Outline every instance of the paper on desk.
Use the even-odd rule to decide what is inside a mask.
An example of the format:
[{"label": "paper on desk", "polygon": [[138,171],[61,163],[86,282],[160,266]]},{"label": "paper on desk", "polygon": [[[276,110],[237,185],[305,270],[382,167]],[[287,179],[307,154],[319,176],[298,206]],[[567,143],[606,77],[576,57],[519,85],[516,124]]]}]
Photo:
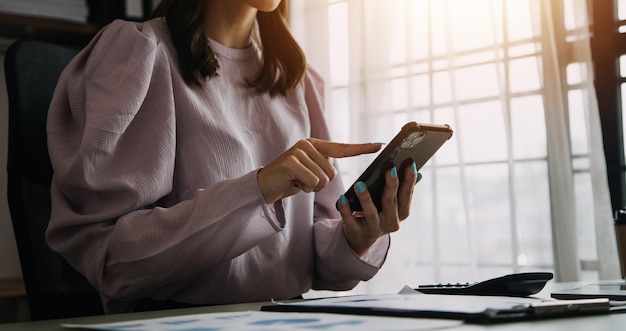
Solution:
[{"label": "paper on desk", "polygon": [[[526,297],[482,296],[425,294],[406,287],[397,294],[361,295],[329,298],[298,302],[287,304],[293,306],[318,306],[377,309],[383,310],[449,312],[468,314],[479,314],[488,311],[495,311],[526,310],[529,305],[538,303],[546,300],[542,299]],[[284,303],[274,302],[280,306]]]},{"label": "paper on desk", "polygon": [[431,319],[383,317],[317,313],[286,313],[251,311],[244,312],[213,313],[189,315],[152,319],[136,320],[116,323],[98,324],[60,324],[66,328],[73,328],[97,330],[111,330],[134,331],[138,330],[161,331],[242,331],[249,330],[253,331],[270,330],[276,331],[285,330],[342,330],[353,331],[386,330],[390,331],[399,330],[433,330],[461,325],[462,321]]},{"label": "paper on desk", "polygon": [[474,314],[478,314],[490,310],[498,311],[518,309],[523,310],[527,309],[529,304],[540,302],[540,300],[535,299],[511,297],[443,295],[432,294],[422,295],[391,294],[389,295],[376,295],[372,296],[362,295],[351,297],[345,297],[322,299],[311,301],[307,301],[292,303],[288,304],[292,306],[331,306],[353,308],[378,308],[386,310],[414,311],[453,312],[457,313]]}]

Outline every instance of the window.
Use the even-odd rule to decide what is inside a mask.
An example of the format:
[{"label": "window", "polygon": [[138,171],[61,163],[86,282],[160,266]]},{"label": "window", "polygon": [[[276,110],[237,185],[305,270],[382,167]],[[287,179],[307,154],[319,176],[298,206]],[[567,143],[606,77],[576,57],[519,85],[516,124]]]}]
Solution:
[{"label": "window", "polygon": [[[294,20],[319,17],[325,7],[327,19],[308,36],[309,25],[298,36],[315,67],[320,68],[328,83],[328,120],[334,140],[356,142],[389,140],[406,121],[450,123],[456,134],[422,170],[423,181],[416,187],[411,216],[392,237],[392,246],[386,265],[372,281],[362,284],[357,292],[398,291],[388,285],[480,280],[508,273],[528,271],[555,271],[559,280],[598,279],[606,272],[599,260],[616,258],[614,250],[606,253],[602,245],[609,227],[597,228],[597,220],[610,221],[611,213],[608,198],[599,193],[606,187],[604,158],[595,144],[599,135],[589,44],[589,24],[585,1],[573,0],[550,1],[528,0],[390,0],[386,1],[308,0]],[[351,184],[374,156],[339,160],[346,184]],[[318,42],[326,32],[328,37],[326,49]],[[314,48],[306,43],[317,40]]]}]

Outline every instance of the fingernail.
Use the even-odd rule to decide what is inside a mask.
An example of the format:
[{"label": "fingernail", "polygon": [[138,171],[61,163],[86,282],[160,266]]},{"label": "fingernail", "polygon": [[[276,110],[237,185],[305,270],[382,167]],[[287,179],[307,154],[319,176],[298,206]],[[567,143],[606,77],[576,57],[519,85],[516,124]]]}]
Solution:
[{"label": "fingernail", "polygon": [[340,204],[343,206],[347,205],[348,202],[346,196],[342,194],[341,196],[340,194]]},{"label": "fingernail", "polygon": [[386,143],[378,142],[376,142],[371,144],[375,145],[380,146],[386,145]]},{"label": "fingernail", "polygon": [[390,174],[393,179],[397,178],[398,174],[397,173],[397,168],[394,166],[391,170]]},{"label": "fingernail", "polygon": [[357,181],[356,188],[359,193],[361,193],[365,192],[366,188],[365,184],[363,182],[359,181],[358,183]]},{"label": "fingernail", "polygon": [[411,166],[411,172],[415,174],[416,172],[417,174],[417,170],[415,162],[413,162]]},{"label": "fingernail", "polygon": [[422,174],[420,173],[418,173],[417,176],[417,181],[419,182],[422,178]]}]

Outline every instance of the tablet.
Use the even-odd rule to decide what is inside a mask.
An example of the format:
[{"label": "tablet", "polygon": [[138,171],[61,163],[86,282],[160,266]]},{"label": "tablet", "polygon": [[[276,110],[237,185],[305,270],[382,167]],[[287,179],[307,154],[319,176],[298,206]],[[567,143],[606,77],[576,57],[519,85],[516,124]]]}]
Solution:
[{"label": "tablet", "polygon": [[558,290],[551,293],[551,297],[564,300],[567,299],[577,299],[600,298],[607,298],[611,300],[622,301],[626,301],[626,283],[621,281],[619,282],[606,282],[595,284],[586,284],[576,287]]}]

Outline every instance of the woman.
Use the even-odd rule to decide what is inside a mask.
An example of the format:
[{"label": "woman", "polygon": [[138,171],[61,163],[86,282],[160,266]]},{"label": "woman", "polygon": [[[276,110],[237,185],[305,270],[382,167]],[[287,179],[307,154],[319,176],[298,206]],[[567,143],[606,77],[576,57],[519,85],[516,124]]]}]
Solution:
[{"label": "woman", "polygon": [[[100,291],[107,313],[196,305],[219,304],[292,298],[312,289],[346,290],[373,276],[384,261],[389,245],[389,233],[398,229],[400,220],[406,218],[417,174],[414,168],[388,171],[382,212],[378,214],[362,182],[357,187],[365,215],[355,218],[341,193],[343,189],[331,159],[379,151],[379,144],[342,144],[330,142],[323,115],[322,82],[318,74],[307,66],[302,52],[290,35],[283,17],[287,2],[278,0],[163,0],[156,10],[156,18],[143,23],[116,21],[104,28],[62,73],[48,117],[49,150],[54,170],[52,189],[52,214],[47,233],[48,244],[62,255]],[[406,171],[404,183],[399,183],[397,171]]]}]

